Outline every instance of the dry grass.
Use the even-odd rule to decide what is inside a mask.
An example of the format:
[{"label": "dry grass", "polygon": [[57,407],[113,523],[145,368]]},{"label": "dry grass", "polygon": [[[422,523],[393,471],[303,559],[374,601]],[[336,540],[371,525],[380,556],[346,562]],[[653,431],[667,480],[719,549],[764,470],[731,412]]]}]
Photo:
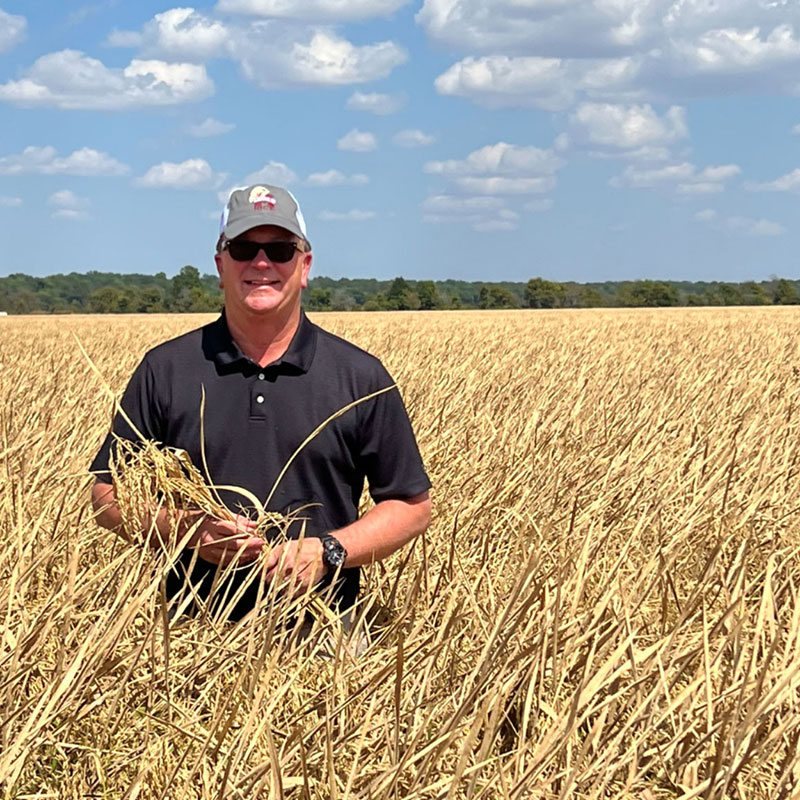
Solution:
[{"label": "dry grass", "polygon": [[118,391],[146,347],[204,321],[188,317],[4,319],[0,324],[0,780],[4,798],[382,798],[398,799],[623,797],[780,798],[797,793],[800,681],[800,532],[800,355],[797,334],[800,312],[790,309],[325,315],[317,321],[382,356],[403,390],[435,488],[436,517],[429,533],[410,550],[369,571],[365,602],[385,617],[367,653],[355,659],[335,619],[321,618],[309,642],[301,648],[273,612],[230,626],[212,618],[170,623],[159,603],[164,562],[94,526],[87,510],[87,465],[108,425],[111,407],[74,344],[73,330]]}]

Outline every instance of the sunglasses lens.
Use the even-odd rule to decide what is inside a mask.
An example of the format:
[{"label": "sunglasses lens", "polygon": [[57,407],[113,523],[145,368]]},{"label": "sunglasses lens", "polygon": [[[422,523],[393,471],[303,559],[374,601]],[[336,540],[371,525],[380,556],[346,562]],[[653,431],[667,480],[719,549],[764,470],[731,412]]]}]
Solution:
[{"label": "sunglasses lens", "polygon": [[294,243],[278,241],[262,243],[239,239],[233,239],[228,242],[228,250],[232,258],[237,261],[249,261],[255,258],[260,250],[264,251],[268,259],[276,263],[286,263],[292,259],[296,248]]}]

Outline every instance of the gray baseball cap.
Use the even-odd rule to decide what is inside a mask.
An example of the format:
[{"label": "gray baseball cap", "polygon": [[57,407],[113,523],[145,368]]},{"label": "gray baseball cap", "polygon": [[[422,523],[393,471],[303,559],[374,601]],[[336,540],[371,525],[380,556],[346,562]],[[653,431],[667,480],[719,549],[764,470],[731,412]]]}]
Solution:
[{"label": "gray baseball cap", "polygon": [[300,237],[308,242],[305,221],[296,199],[291,192],[283,188],[262,183],[233,189],[222,211],[219,234],[227,239],[232,239],[253,228],[264,225],[272,225],[281,227]]}]

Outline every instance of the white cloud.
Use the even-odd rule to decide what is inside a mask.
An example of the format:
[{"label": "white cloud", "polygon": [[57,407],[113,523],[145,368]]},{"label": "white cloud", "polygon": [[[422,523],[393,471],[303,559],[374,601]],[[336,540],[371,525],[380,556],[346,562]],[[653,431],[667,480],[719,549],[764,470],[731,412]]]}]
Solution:
[{"label": "white cloud", "polygon": [[108,38],[108,44],[113,46],[142,48],[145,53],[154,54],[166,53],[173,57],[184,58],[193,61],[202,61],[225,54],[230,41],[231,33],[224,23],[214,20],[199,13],[192,8],[174,8],[157,14],[143,27],[141,32],[123,31],[114,31]]},{"label": "white cloud", "polygon": [[611,179],[610,186],[617,188],[630,188],[634,189],[661,188],[674,189],[681,194],[711,194],[723,191],[727,181],[740,174],[741,170],[738,165],[713,166],[700,169],[688,162],[654,168],[641,168],[633,165],[626,167],[620,175]]},{"label": "white cloud", "polygon": [[64,109],[112,110],[169,105],[200,100],[213,94],[213,84],[202,65],[133,59],[125,69],[108,68],[100,61],[75,50],[65,50],[40,57],[20,80],[0,84],[0,100],[24,106],[52,106]]},{"label": "white cloud", "polygon": [[325,172],[319,172],[310,174],[304,183],[311,187],[327,187],[347,185],[363,185],[369,182],[368,176],[360,173],[347,175],[334,168]]},{"label": "white cloud", "polygon": [[442,194],[427,197],[422,204],[423,222],[434,224],[469,224],[475,231],[485,232],[496,230],[514,230],[517,226],[518,212],[506,207],[504,201],[498,197],[482,196],[463,196]]},{"label": "white cloud", "polygon": [[424,168],[426,173],[442,175],[451,179],[464,191],[473,194],[517,194],[542,193],[552,190],[556,184],[555,174],[566,162],[550,149],[546,150],[530,146],[522,147],[501,142],[494,145],[489,145],[472,152],[463,160],[433,161],[426,164]]},{"label": "white cloud", "polygon": [[65,157],[59,157],[53,146],[28,146],[19,154],[0,157],[0,174],[15,175],[27,173],[50,174],[61,174],[85,176],[115,176],[127,174],[131,169],[106,153],[89,148],[82,148]]},{"label": "white cloud", "polygon": [[440,94],[466,97],[477,103],[491,107],[518,106],[536,107],[552,111],[564,109],[572,103],[574,98],[574,89],[568,80],[561,60],[535,57],[513,59],[503,54],[484,58],[469,57],[453,65],[433,81],[435,88]]},{"label": "white cloud", "polygon": [[145,174],[134,181],[134,185],[145,188],[198,189],[210,189],[217,188],[225,178],[224,174],[215,173],[206,160],[202,159],[190,159],[180,163],[163,162],[150,168]]},{"label": "white cloud", "polygon": [[27,22],[24,16],[11,14],[0,9],[0,53],[9,51],[22,41],[25,37]]},{"label": "white cloud", "polygon": [[336,141],[338,150],[353,152],[368,152],[376,150],[378,145],[376,137],[370,132],[362,132],[357,129],[353,129]]},{"label": "white cloud", "polygon": [[[137,32],[116,31],[109,37],[108,44],[138,48],[141,55],[173,61],[203,62],[215,57],[230,59],[238,64],[244,77],[264,90],[296,85],[349,85],[383,78],[409,57],[403,48],[391,41],[357,45],[342,37],[332,29],[280,20],[258,20],[250,22],[224,22],[201,13],[192,8],[175,8],[156,15]],[[341,8],[347,10],[353,3],[342,3]]]},{"label": "white cloud", "polygon": [[297,176],[295,172],[282,162],[270,161],[261,168],[253,172],[246,176],[243,182],[244,185],[250,185],[260,183],[267,183],[273,185],[285,187],[293,183],[297,180]]},{"label": "white cloud", "polygon": [[800,63],[800,3],[790,0],[626,0],[426,0],[416,18],[434,42],[471,54],[436,79],[437,91],[462,96],[491,107],[507,105],[562,109],[578,101],[603,100],[607,102],[680,101],[697,96],[763,93],[797,95],[800,89],[796,76]]},{"label": "white cloud", "polygon": [[435,137],[418,129],[408,129],[397,132],[393,137],[392,142],[397,146],[407,148],[412,148],[429,146],[435,141]]},{"label": "white cloud", "polygon": [[752,191],[787,192],[796,192],[800,191],[800,168],[798,168],[772,181],[763,183],[753,183],[747,184],[746,188]]},{"label": "white cloud", "polygon": [[618,156],[642,160],[663,160],[669,157],[669,145],[688,137],[685,107],[671,106],[662,117],[649,104],[632,106],[594,103],[583,103],[570,115],[568,141],[571,146],[587,149],[596,156]]},{"label": "white cloud", "polygon": [[780,223],[765,219],[756,219],[738,216],[722,217],[713,209],[705,209],[694,214],[695,221],[705,224],[716,231],[760,237],[773,237],[785,233],[785,229]]},{"label": "white cloud", "polygon": [[0,195],[0,207],[18,207],[22,205],[22,199],[18,197],[6,196]]},{"label": "white cloud", "polygon": [[236,125],[233,123],[225,123],[210,117],[201,123],[188,126],[187,131],[191,136],[199,138],[213,137],[225,134],[235,129]]},{"label": "white cloud", "polygon": [[326,210],[320,211],[319,218],[324,221],[339,222],[337,221],[348,222],[362,222],[376,217],[376,212],[356,209],[345,212],[337,212]]},{"label": "white cloud", "polygon": [[265,17],[337,22],[354,21],[378,17],[387,17],[398,9],[407,4],[409,0],[327,0],[219,0],[216,7],[218,12]]},{"label": "white cloud", "polygon": [[409,56],[403,48],[390,41],[358,46],[330,31],[314,30],[311,35],[281,43],[281,47],[264,47],[263,40],[274,41],[278,32],[271,29],[271,23],[254,23],[253,28],[262,28],[237,39],[235,57],[240,63],[244,76],[262,89],[270,89],[294,84],[335,86],[366,82],[386,77],[393,69],[406,61]]},{"label": "white cloud", "polygon": [[352,110],[369,112],[378,115],[389,115],[397,112],[405,105],[406,99],[404,95],[397,94],[395,95],[380,93],[367,93],[356,91],[348,99],[346,103],[347,109]]},{"label": "white cloud", "polygon": [[58,218],[79,221],[87,220],[90,218],[89,211],[90,203],[87,198],[80,197],[70,190],[64,189],[55,192],[48,197],[47,201],[50,206],[55,207],[52,216]]}]

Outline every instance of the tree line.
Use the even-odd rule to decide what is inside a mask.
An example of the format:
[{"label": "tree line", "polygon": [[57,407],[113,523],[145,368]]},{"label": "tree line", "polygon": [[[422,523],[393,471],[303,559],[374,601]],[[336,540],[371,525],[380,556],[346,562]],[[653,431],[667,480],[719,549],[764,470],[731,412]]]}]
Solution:
[{"label": "tree line", "polygon": [[[650,280],[585,283],[557,282],[536,277],[524,282],[472,282],[452,280],[436,281],[414,281],[399,277],[389,280],[317,277],[311,280],[304,298],[305,308],[316,311],[472,309],[635,307],[760,305],[800,304],[800,282],[779,277],[760,282],[683,282]],[[161,272],[154,275],[105,273],[95,271],[34,277],[19,273],[0,278],[0,310],[13,314],[48,313],[94,313],[215,312],[222,307],[222,295],[216,275],[201,275],[195,267],[187,264],[171,279]]]}]

